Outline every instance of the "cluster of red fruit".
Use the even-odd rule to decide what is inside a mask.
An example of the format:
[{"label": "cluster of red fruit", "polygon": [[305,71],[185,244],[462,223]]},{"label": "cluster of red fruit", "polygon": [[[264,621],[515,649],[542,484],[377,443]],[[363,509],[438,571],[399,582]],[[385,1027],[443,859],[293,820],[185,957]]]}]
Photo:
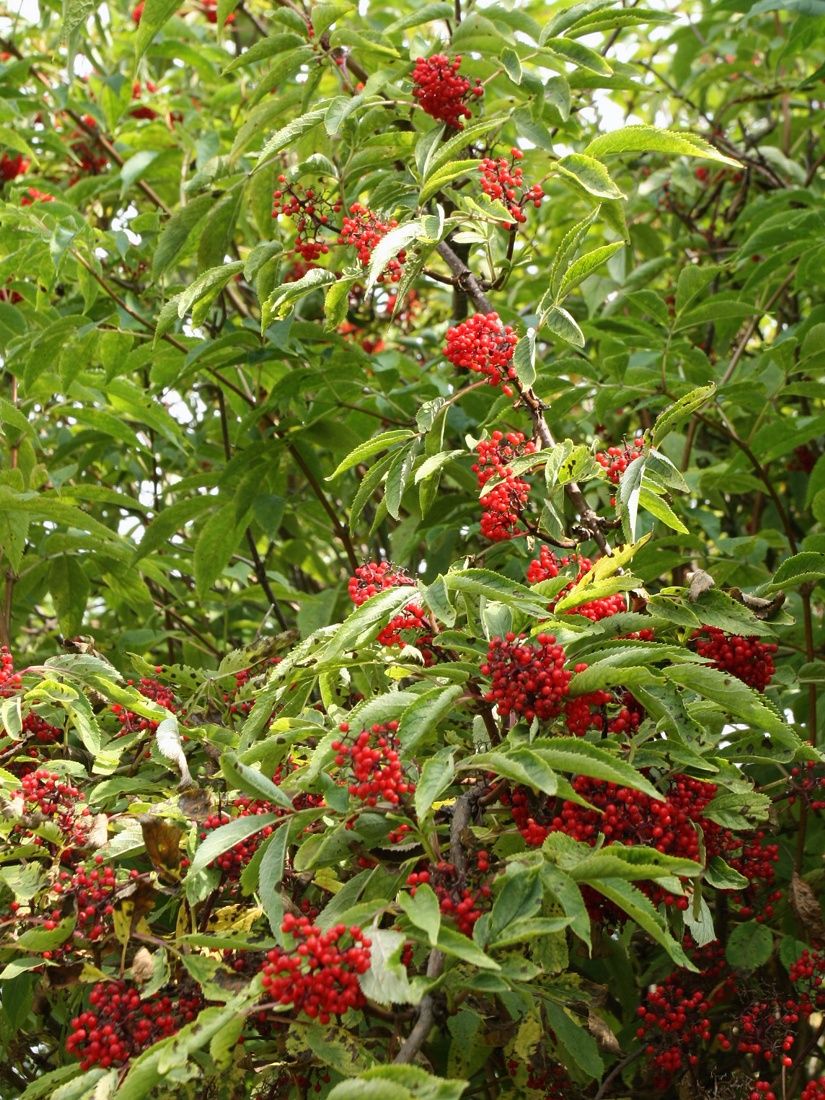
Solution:
[{"label": "cluster of red fruit", "polygon": [[348,593],[353,605],[360,606],[373,596],[385,590],[406,585],[413,585],[414,581],[406,572],[387,561],[367,562],[356,568],[354,575],[348,580]]},{"label": "cluster of red fruit", "polygon": [[[590,730],[594,730],[604,733],[629,735],[638,728],[645,715],[644,709],[630,692],[619,689],[599,690],[567,700],[564,710],[565,724],[568,731],[575,736],[582,736]],[[575,667],[575,672],[581,672],[587,666],[580,664]]]},{"label": "cluster of red fruit", "polygon": [[[534,1058],[527,1068],[527,1076],[524,1083],[526,1088],[542,1093],[541,1100],[571,1100],[580,1094],[575,1090],[573,1083],[566,1070],[561,1064],[548,1062]],[[513,1079],[517,1079],[524,1065],[513,1059],[507,1061],[507,1069]]]},{"label": "cluster of red fruit", "polygon": [[[92,942],[100,940],[111,931],[111,919],[114,912],[115,891],[126,882],[126,874],[119,874],[112,865],[102,866],[103,858],[97,855],[94,866],[79,866],[72,876],[63,871],[53,889],[60,897],[73,897],[77,918],[74,936]],[[128,877],[137,878],[139,872],[133,869]]]},{"label": "cluster of red fruit", "polygon": [[[504,204],[516,223],[526,222],[525,206],[531,204],[536,208],[540,208],[544,195],[541,185],[524,186],[523,169],[516,163],[523,159],[523,154],[518,148],[511,148],[509,161],[505,158],[485,158],[480,162],[481,184],[482,191],[491,198],[500,201]],[[515,229],[517,225],[513,224],[510,228]]]},{"label": "cluster of red fruit", "polygon": [[811,811],[820,811],[825,809],[825,777],[822,773],[822,766],[811,759],[805,763],[804,769],[799,766],[791,767],[791,777],[789,783],[789,804],[794,804],[799,797]]},{"label": "cluster of red fruit", "polygon": [[606,472],[608,480],[614,484],[618,484],[623,474],[632,461],[642,457],[645,443],[643,437],[636,437],[629,446],[625,445],[621,447],[613,446],[602,452],[597,452],[594,457],[599,464]]},{"label": "cluster of red fruit", "polygon": [[[309,919],[287,913],[280,929],[292,937],[296,946],[289,952],[278,946],[267,953],[267,961],[262,970],[264,988],[275,1003],[283,1005],[293,1005],[294,1009],[325,1025],[335,1016],[343,1015],[349,1009],[362,1007],[365,1001],[357,978],[370,968],[370,942],[357,926],[334,925],[325,931],[313,925]],[[342,946],[348,938],[350,946]]]},{"label": "cluster of red fruit", "polygon": [[[514,822],[528,844],[539,847],[551,832],[563,832],[584,843],[595,845],[602,834],[607,844],[646,845],[673,856],[701,862],[700,834],[706,857],[719,856],[726,859],[747,878],[765,884],[773,878],[773,865],[778,858],[778,846],[762,844],[763,838],[759,833],[752,848],[742,838],[703,815],[703,811],[716,796],[718,789],[716,785],[683,774],[671,778],[662,800],[655,799],[641,791],[584,776],[572,779],[572,788],[592,809],[571,801],[562,802],[533,794],[522,788],[514,788],[509,795]],[[684,910],[688,903],[685,897],[664,894],[654,889],[656,898]]]},{"label": "cluster of red fruit", "polygon": [[10,182],[22,175],[27,171],[30,165],[29,159],[19,153],[15,155],[4,152],[0,158],[0,179],[5,182]]},{"label": "cluster of red fruit", "polygon": [[20,206],[28,206],[32,205],[36,202],[47,203],[55,201],[55,196],[51,194],[43,192],[34,187],[28,187],[20,199]]},{"label": "cluster of red fruit", "polygon": [[[130,111],[130,115],[135,118],[146,120],[155,120],[158,116],[158,112],[145,104],[134,108]],[[143,93],[143,86],[141,82],[137,80],[133,82],[132,91],[132,101],[140,101]],[[146,91],[151,94],[157,93],[157,86],[152,80],[147,80],[145,86]]]},{"label": "cluster of red fruit", "polygon": [[[202,0],[200,10],[205,14],[207,21],[211,24],[217,24],[217,0]],[[140,0],[131,11],[131,19],[136,25],[140,24],[142,17],[145,4],[145,0]],[[236,18],[236,12],[231,12],[226,17],[224,21],[224,25],[228,25],[234,23]]]},{"label": "cluster of red fruit", "polygon": [[482,534],[491,541],[503,541],[515,537],[520,520],[529,498],[530,487],[528,481],[514,475],[508,464],[521,455],[532,454],[535,450],[534,442],[526,440],[522,433],[512,432],[505,435],[499,431],[494,431],[490,439],[480,441],[476,446],[477,462],[471,467],[477,478],[479,488],[483,489],[491,479],[501,479],[481,499],[483,509],[480,524]]},{"label": "cluster of red fruit", "polygon": [[[136,686],[141,695],[157,703],[174,714],[178,710],[177,701],[172,690],[155,679],[147,678],[141,678],[137,684],[132,680],[127,681],[130,686]],[[158,720],[145,717],[130,710],[121,704],[112,704],[111,709],[120,723],[122,735],[143,732],[154,732],[160,724]],[[159,665],[155,671],[163,671]]]},{"label": "cluster of red fruit", "polygon": [[495,704],[501,715],[517,714],[531,722],[535,717],[544,722],[554,718],[561,712],[564,700],[568,693],[572,673],[565,669],[566,654],[553,635],[539,634],[533,643],[524,636],[510,632],[503,638],[496,636],[490,640],[486,662],[481,667],[481,673],[491,678],[491,688],[484,696],[485,701]]},{"label": "cluster of red fruit", "polygon": [[341,211],[342,203],[340,199],[333,201],[323,195],[318,195],[314,188],[305,188],[300,185],[287,185],[287,177],[281,174],[278,178],[279,188],[273,192],[272,217],[284,216],[293,219],[296,231],[296,237],[293,249],[306,263],[310,264],[329,252],[329,245],[319,237],[319,232],[329,225],[330,215]]},{"label": "cluster of red fruit", "polygon": [[[369,264],[375,247],[398,223],[395,218],[385,222],[374,212],[360,203],[353,203],[349,209],[349,213],[343,217],[339,240],[339,244],[351,246],[355,248],[360,263],[365,266]],[[401,278],[406,255],[403,250],[389,260],[378,279],[379,282],[398,282]]]},{"label": "cluster of red fruit", "polygon": [[444,357],[456,367],[484,375],[491,386],[500,386],[506,396],[512,396],[513,388],[506,383],[517,378],[516,371],[512,363],[514,351],[518,338],[512,327],[503,325],[497,313],[477,313],[458,325],[446,330]]},{"label": "cluster of red fruit", "polygon": [[[556,595],[547,607],[552,611],[563,596],[573,589],[579,582],[593,567],[593,562],[588,558],[579,555],[567,556],[559,559],[548,546],[544,545],[540,549],[540,557],[530,562],[527,572],[527,579],[530,584],[536,584],[557,577],[562,569],[573,564],[578,568],[575,578]],[[577,605],[565,613],[581,615],[595,622],[622,612],[626,610],[625,596],[618,593]]]},{"label": "cluster of red fruit", "polygon": [[445,916],[453,918],[459,931],[471,939],[474,926],[489,906],[492,890],[486,879],[490,869],[489,852],[482,850],[475,854],[475,867],[473,877],[478,881],[473,885],[460,882],[456,866],[448,861],[438,861],[433,870],[427,866],[408,875],[406,882],[410,889],[410,895],[415,896],[417,887],[422,884],[431,885],[438,899],[440,911]]},{"label": "cluster of red fruit", "polygon": [[693,634],[693,643],[696,653],[710,660],[716,669],[731,674],[758,691],[764,691],[769,684],[775,672],[773,657],[778,647],[772,643],[763,643],[758,638],[726,634],[718,628],[705,627]]},{"label": "cluster of red fruit", "polygon": [[[392,721],[385,724],[375,724],[359,733],[351,743],[342,739],[331,743],[336,754],[335,763],[337,767],[349,767],[352,777],[347,785],[350,794],[368,806],[374,806],[380,801],[398,805],[405,796],[414,793],[414,785],[407,781],[400,759],[397,735],[398,721]],[[338,730],[345,734],[349,732],[349,723],[341,723]]]},{"label": "cluster of red fruit", "polygon": [[[69,847],[85,845],[91,824],[91,811],[83,801],[79,790],[56,774],[43,769],[39,769],[21,777],[24,816],[38,815],[56,825],[65,844]],[[45,846],[47,842],[34,831],[38,825],[21,822],[15,825],[15,832],[20,832],[27,842],[39,846]]]},{"label": "cluster of red fruit", "polygon": [[698,973],[681,969],[675,971],[651,989],[637,1011],[640,1022],[636,1032],[654,1072],[654,1087],[665,1090],[685,1066],[695,1066],[698,1061],[697,1051],[699,1044],[711,1042],[715,1036],[722,1050],[730,1050],[730,1040],[716,1031],[709,1015],[714,1008],[729,1001],[736,990],[736,981],[726,964],[721,946],[717,941],[694,952],[692,961],[699,968]]},{"label": "cluster of red fruit", "polygon": [[468,101],[483,95],[483,87],[478,79],[474,84],[459,72],[462,60],[461,56],[456,56],[451,59],[438,53],[428,58],[417,58],[412,75],[413,95],[423,110],[430,116],[456,130],[464,129],[462,119],[471,117]]},{"label": "cluster of red fruit", "polygon": [[71,1020],[71,1031],[66,1041],[66,1051],[79,1056],[83,1071],[97,1065],[104,1068],[123,1065],[150,1045],[177,1032],[182,1027],[196,1018],[204,1003],[198,990],[159,995],[145,1001],[141,999],[139,990],[124,980],[95,984],[90,995],[90,1008]]}]

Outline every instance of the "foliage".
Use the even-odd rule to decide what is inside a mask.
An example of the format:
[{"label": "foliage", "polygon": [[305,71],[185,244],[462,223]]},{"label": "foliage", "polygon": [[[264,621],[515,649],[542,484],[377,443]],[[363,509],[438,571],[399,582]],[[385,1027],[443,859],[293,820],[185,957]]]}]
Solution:
[{"label": "foliage", "polygon": [[2,360],[0,771],[0,1095],[11,1098],[328,1097],[332,1100],[663,1096],[810,1099],[823,1095],[822,753],[825,454],[821,103],[825,4],[792,0],[385,3],[144,0],[132,10],[69,0],[0,17],[0,353]]}]

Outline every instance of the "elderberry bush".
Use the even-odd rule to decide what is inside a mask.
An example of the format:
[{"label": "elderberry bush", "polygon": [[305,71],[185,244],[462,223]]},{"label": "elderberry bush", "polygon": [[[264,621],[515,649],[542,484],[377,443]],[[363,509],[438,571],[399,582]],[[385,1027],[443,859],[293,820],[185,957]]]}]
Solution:
[{"label": "elderberry bush", "polygon": [[0,14],[0,1100],[804,1100],[825,1100],[824,752],[825,474],[821,0],[494,0],[420,4],[412,0],[147,0],[121,7],[68,0]]}]

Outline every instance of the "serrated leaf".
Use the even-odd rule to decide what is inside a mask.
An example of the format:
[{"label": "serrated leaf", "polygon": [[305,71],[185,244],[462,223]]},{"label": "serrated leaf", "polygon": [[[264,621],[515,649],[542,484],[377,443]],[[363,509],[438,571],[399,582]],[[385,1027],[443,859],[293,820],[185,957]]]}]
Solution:
[{"label": "serrated leaf", "polygon": [[209,832],[206,838],[199,845],[190,864],[187,877],[191,879],[200,871],[208,867],[219,855],[259,832],[264,828],[275,823],[278,819],[274,812],[237,818]]},{"label": "serrated leaf", "polygon": [[715,383],[706,386],[698,387],[686,394],[657,417],[652,430],[652,442],[655,447],[678,425],[685,421],[714,395],[716,390]]},{"label": "serrated leaf", "polygon": [[680,156],[696,157],[726,164],[735,167],[740,167],[739,162],[720,153],[700,136],[685,132],[677,132],[643,124],[625,127],[617,130],[601,134],[588,145],[584,151],[588,156],[600,158],[605,156],[656,152]]},{"label": "serrated leaf", "polygon": [[425,932],[431,945],[436,946],[441,922],[441,912],[438,899],[430,886],[425,883],[415,887],[415,893],[403,891],[399,894],[398,899],[400,906],[413,925]]},{"label": "serrated leaf", "polygon": [[553,769],[574,774],[585,775],[642,791],[657,800],[663,800],[661,793],[643,776],[625,761],[613,755],[606,749],[576,737],[539,738],[532,742],[530,748],[536,753]]},{"label": "serrated leaf", "polygon": [[393,429],[363,442],[354,448],[325,480],[332,481],[343,473],[376,454],[398,443],[413,437],[415,433],[409,429]]},{"label": "serrated leaf", "polygon": [[608,170],[601,162],[593,157],[578,153],[563,156],[555,165],[556,169],[566,176],[572,179],[591,195],[608,200],[623,199],[625,196],[612,179]]}]

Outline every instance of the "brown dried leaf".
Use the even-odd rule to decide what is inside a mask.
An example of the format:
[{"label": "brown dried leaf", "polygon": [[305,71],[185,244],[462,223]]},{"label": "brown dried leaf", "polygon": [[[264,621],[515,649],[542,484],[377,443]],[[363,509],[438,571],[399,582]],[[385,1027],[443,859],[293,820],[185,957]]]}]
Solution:
[{"label": "brown dried leaf", "polygon": [[147,814],[139,817],[147,853],[155,869],[167,877],[177,880],[181,859],[180,843],[183,836],[182,830],[176,826],[165,822],[160,818]]},{"label": "brown dried leaf", "polygon": [[794,911],[811,940],[822,942],[825,938],[825,921],[820,903],[812,887],[794,871],[790,882],[790,898],[792,907]]},{"label": "brown dried leaf", "polygon": [[188,818],[200,822],[206,819],[212,812],[212,800],[208,790],[195,785],[181,792],[178,798],[178,805],[182,813]]},{"label": "brown dried leaf", "polygon": [[786,599],[785,594],[781,591],[777,593],[770,599],[756,596],[743,592],[737,587],[733,587],[728,590],[729,595],[753,612],[756,617],[762,620],[767,620],[773,617],[783,605]]}]

